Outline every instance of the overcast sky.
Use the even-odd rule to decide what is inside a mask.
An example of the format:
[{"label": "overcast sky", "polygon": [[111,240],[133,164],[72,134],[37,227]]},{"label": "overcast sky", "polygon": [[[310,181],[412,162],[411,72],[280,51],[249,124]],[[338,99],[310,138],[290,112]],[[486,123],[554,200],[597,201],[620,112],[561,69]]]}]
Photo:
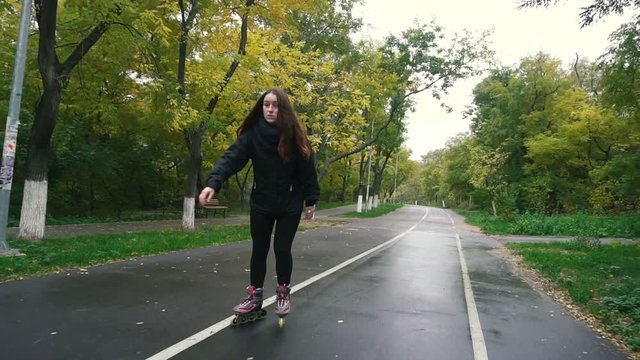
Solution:
[{"label": "overcast sky", "polygon": [[[364,33],[376,40],[390,34],[400,35],[401,31],[408,28],[417,20],[426,23],[433,19],[449,33],[460,32],[464,29],[478,32],[493,29],[493,34],[490,38],[491,47],[496,53],[496,59],[504,65],[510,66],[518,64],[521,58],[543,51],[561,60],[566,67],[573,63],[577,52],[581,58],[595,59],[607,49],[608,36],[629,18],[630,14],[622,16],[610,16],[586,28],[580,28],[578,15],[580,7],[591,4],[593,0],[567,0],[548,8],[517,10],[517,0],[365,0],[365,5],[355,9],[355,14],[365,21]],[[430,151],[444,147],[449,138],[469,130],[469,122],[461,117],[466,105],[471,104],[471,90],[480,78],[459,82],[444,100],[454,111],[448,115],[427,92],[416,98],[416,112],[408,114],[408,140],[406,144],[413,152],[411,158],[417,160]]]}]

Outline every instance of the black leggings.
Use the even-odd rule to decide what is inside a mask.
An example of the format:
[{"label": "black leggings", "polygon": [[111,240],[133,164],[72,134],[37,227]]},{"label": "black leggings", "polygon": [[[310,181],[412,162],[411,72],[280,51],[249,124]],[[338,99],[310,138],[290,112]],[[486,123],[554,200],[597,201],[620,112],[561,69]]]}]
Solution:
[{"label": "black leggings", "polygon": [[276,271],[278,284],[290,284],[293,262],[291,251],[292,245],[301,217],[301,213],[278,216],[257,212],[252,210],[250,214],[250,226],[253,245],[251,259],[251,285],[259,288],[263,288],[266,272],[267,258],[270,246],[271,238],[275,222],[274,245],[274,249],[276,261]]}]

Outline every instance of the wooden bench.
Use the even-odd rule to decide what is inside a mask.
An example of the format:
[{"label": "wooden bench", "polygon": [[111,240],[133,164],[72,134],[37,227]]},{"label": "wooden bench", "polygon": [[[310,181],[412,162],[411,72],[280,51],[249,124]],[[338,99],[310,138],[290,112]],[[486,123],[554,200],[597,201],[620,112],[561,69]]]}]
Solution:
[{"label": "wooden bench", "polygon": [[214,218],[217,212],[221,212],[224,218],[225,216],[226,218],[226,211],[229,207],[225,205],[222,205],[219,201],[219,200],[214,198],[213,200],[207,201],[203,207],[205,211],[205,217],[209,217],[208,216],[209,209],[213,211],[213,214]]}]

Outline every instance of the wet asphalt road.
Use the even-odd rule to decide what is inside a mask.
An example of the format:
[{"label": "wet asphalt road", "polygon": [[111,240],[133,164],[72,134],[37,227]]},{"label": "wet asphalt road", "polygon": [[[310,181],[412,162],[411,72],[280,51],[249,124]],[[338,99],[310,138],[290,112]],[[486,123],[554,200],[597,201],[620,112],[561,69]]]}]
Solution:
[{"label": "wet asphalt road", "polygon": [[[304,284],[306,280],[407,232],[394,242],[317,281],[307,284],[292,296],[293,307],[284,329],[279,329],[270,305],[266,320],[238,328],[223,327],[212,336],[193,341],[173,358],[184,359],[474,359],[457,242],[459,237],[469,274],[488,359],[626,359],[623,355],[545,296],[538,294],[514,274],[509,264],[491,253],[503,245],[493,239],[452,224],[462,224],[462,218],[446,210],[416,206],[406,206],[392,214],[376,219],[360,220],[299,234],[294,243],[294,284]],[[248,278],[250,242],[232,244],[138,259],[27,280],[0,284],[0,359],[146,359],[229,317],[233,306],[239,302]],[[267,278],[266,295],[276,289]],[[274,262],[270,257],[268,277],[273,275]]]}]

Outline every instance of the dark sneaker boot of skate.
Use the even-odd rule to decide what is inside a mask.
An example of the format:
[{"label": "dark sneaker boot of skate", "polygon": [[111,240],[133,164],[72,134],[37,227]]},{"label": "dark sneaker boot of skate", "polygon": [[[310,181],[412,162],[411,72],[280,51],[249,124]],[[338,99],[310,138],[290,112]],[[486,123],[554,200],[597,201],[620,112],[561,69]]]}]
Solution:
[{"label": "dark sneaker boot of skate", "polygon": [[247,291],[248,295],[242,302],[233,308],[234,313],[243,314],[249,313],[255,310],[259,310],[262,308],[263,296],[263,289],[255,287],[251,285],[247,287]]},{"label": "dark sneaker boot of skate", "polygon": [[276,290],[275,314],[279,316],[285,316],[289,313],[290,309],[290,287],[283,284],[279,284]]}]

